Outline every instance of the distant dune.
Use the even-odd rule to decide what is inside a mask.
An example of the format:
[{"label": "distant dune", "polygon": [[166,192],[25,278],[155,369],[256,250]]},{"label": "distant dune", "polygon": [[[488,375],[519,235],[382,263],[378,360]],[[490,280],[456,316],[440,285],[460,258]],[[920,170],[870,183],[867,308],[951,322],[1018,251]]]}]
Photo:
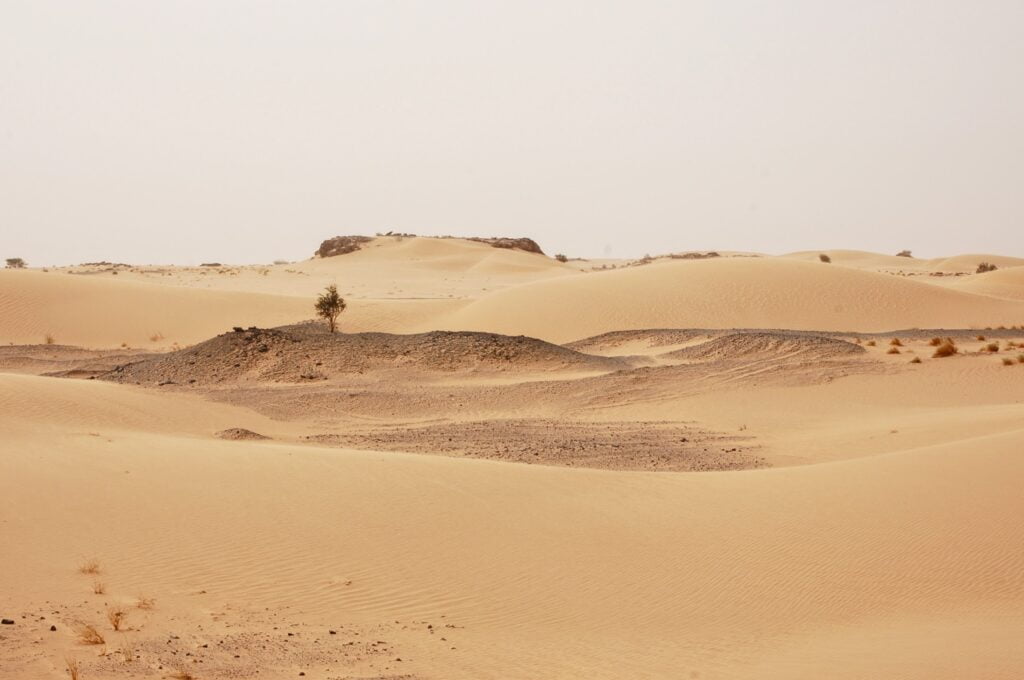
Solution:
[{"label": "distant dune", "polygon": [[916,327],[1015,325],[1024,322],[1024,303],[1004,301],[894,276],[831,265],[778,258],[722,258],[696,261],[661,261],[648,265],[526,284],[493,293],[432,323],[436,327],[453,330],[483,330],[510,334],[522,333],[555,342],[566,342],[611,331],[648,328],[776,328],[800,330],[879,331]]}]

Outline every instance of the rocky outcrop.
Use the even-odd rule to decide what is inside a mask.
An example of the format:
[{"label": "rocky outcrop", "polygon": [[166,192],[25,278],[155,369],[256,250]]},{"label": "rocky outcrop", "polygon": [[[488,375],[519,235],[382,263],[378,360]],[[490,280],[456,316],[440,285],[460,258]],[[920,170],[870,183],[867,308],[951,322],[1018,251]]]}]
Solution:
[{"label": "rocky outcrop", "polygon": [[362,244],[366,243],[374,239],[370,237],[364,236],[338,236],[323,241],[320,246],[315,255],[319,257],[331,257],[350,253],[361,249]]},{"label": "rocky outcrop", "polygon": [[467,240],[485,243],[497,248],[516,249],[531,253],[543,254],[543,252],[538,244],[530,238],[508,238],[504,237],[494,238],[490,238],[472,237]]}]

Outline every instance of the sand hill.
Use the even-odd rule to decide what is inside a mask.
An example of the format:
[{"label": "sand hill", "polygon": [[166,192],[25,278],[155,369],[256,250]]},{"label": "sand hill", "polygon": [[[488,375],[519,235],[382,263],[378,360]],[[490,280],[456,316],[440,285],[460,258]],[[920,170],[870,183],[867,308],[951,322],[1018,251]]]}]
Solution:
[{"label": "sand hill", "polygon": [[1014,325],[1024,322],[1024,304],[998,300],[892,276],[827,265],[765,258],[723,258],[697,261],[663,261],[645,266],[526,284],[491,294],[454,312],[434,325],[453,330],[483,330],[502,333],[518,332],[560,343],[616,330],[667,327],[692,328],[779,328],[803,330],[878,331],[912,327],[944,327]]}]

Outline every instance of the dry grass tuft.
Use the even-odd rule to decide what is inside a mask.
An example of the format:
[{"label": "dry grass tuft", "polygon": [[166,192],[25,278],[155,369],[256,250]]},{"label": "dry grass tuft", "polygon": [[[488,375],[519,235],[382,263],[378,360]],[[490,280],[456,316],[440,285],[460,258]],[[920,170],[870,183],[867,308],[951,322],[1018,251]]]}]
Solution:
[{"label": "dry grass tuft", "polygon": [[1013,366],[1015,362],[1012,358],[1008,357],[1004,357],[1002,360],[1003,365],[1006,366]]},{"label": "dry grass tuft", "polygon": [[892,345],[898,347],[903,346],[903,345],[902,341],[898,338],[894,338],[890,341],[890,345]]},{"label": "dry grass tuft", "polygon": [[157,342],[164,339],[164,336],[158,330],[157,332],[150,336],[149,338],[151,342]]},{"label": "dry grass tuft", "polygon": [[132,663],[136,657],[136,650],[133,640],[125,639],[122,643],[118,651],[125,663]]},{"label": "dry grass tuft", "polygon": [[154,608],[156,602],[155,598],[139,595],[137,597],[136,608],[144,610],[149,610]]},{"label": "dry grass tuft", "polygon": [[979,341],[983,342],[986,340],[986,336],[982,335],[978,335],[976,339]]},{"label": "dry grass tuft", "polygon": [[922,359],[921,361],[920,357],[914,357],[916,358],[912,359],[910,363],[915,364],[920,364],[922,363]]},{"label": "dry grass tuft", "polygon": [[79,680],[80,676],[80,668],[78,660],[70,655],[65,655],[65,661],[69,677],[73,680]]},{"label": "dry grass tuft", "polygon": [[72,628],[79,639],[81,644],[94,645],[98,645],[105,644],[105,639],[101,633],[93,626],[80,621],[72,624]]},{"label": "dry grass tuft", "polygon": [[114,631],[120,631],[124,623],[128,613],[122,608],[116,606],[112,606],[107,609],[107,618]]},{"label": "dry grass tuft", "polygon": [[959,351],[955,344],[951,341],[946,341],[937,346],[932,358],[941,358],[953,356]]},{"label": "dry grass tuft", "polygon": [[936,347],[942,344],[942,339],[938,337],[934,337],[928,342],[932,346],[936,346]]},{"label": "dry grass tuft", "polygon": [[95,581],[93,584],[93,594],[103,594],[106,592],[104,583],[100,581]]},{"label": "dry grass tuft", "polygon": [[100,571],[100,564],[98,560],[94,558],[89,558],[82,561],[78,568],[78,571],[83,574],[98,574]]},{"label": "dry grass tuft", "polygon": [[50,345],[51,345],[55,343],[55,339],[53,335],[51,334],[46,334],[44,338],[44,340],[45,344]]},{"label": "dry grass tuft", "polygon": [[901,354],[900,349],[896,346],[891,346],[887,352],[887,354]]},{"label": "dry grass tuft", "polygon": [[876,341],[872,340],[870,340],[865,343],[867,347],[868,346],[872,346],[871,347],[876,346]]},{"label": "dry grass tuft", "polygon": [[988,343],[985,348],[987,352],[994,353],[1000,350],[998,343]]}]

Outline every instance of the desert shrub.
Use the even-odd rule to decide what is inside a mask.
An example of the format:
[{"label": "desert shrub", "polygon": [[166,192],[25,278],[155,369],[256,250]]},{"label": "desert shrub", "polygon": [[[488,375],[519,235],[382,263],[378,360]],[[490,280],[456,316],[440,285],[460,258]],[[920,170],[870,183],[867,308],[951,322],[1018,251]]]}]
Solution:
[{"label": "desert shrub", "polygon": [[107,609],[107,619],[114,631],[120,631],[127,616],[127,612],[120,607],[112,606]]},{"label": "desert shrub", "polygon": [[986,336],[982,335],[978,335],[976,339],[979,341],[983,342],[986,340]]},{"label": "desert shrub", "polygon": [[80,676],[80,665],[77,659],[69,655],[64,656],[68,674],[71,680],[79,680]]},{"label": "desert shrub", "polygon": [[344,300],[338,293],[336,285],[332,284],[325,289],[325,292],[318,297],[314,306],[316,314],[327,321],[331,334],[337,331],[337,318],[345,309],[347,305]]},{"label": "desert shrub", "polygon": [[929,342],[930,347],[931,346],[938,346],[942,344],[942,339],[938,337],[933,337]]},{"label": "desert shrub", "polygon": [[922,362],[923,361],[919,358],[921,357],[916,357],[910,361],[910,363],[915,364],[921,364]]},{"label": "desert shrub", "polygon": [[105,639],[99,631],[93,625],[79,621],[72,624],[72,629],[82,644],[93,645],[98,645],[105,644]]},{"label": "desert shrub", "polygon": [[1003,365],[1006,366],[1012,366],[1014,365],[1014,361],[1012,358],[1008,357],[1004,357],[1002,360]]},{"label": "desert shrub", "polygon": [[830,256],[826,254],[820,254],[819,256],[819,260],[824,263],[831,263],[832,261]]},{"label": "desert shrub", "polygon": [[46,334],[44,338],[44,340],[45,344],[50,345],[51,345],[55,343],[55,339],[53,335],[51,334]]},{"label": "desert shrub", "polygon": [[940,358],[949,357],[957,354],[959,350],[953,342],[947,340],[937,346],[933,355],[934,358]]},{"label": "desert shrub", "polygon": [[890,345],[892,345],[898,347],[903,346],[903,345],[902,341],[898,338],[894,338],[890,341]]},{"label": "desert shrub", "polygon": [[870,340],[865,343],[867,347],[868,346],[873,347],[877,344],[875,340]]},{"label": "desert shrub", "polygon": [[6,267],[12,269],[22,269],[26,267],[26,262],[22,258],[18,257],[12,258],[6,258]]},{"label": "desert shrub", "polygon": [[887,354],[900,354],[900,349],[896,346],[891,346],[887,352]]},{"label": "desert shrub", "polygon": [[999,347],[998,343],[993,342],[986,345],[985,350],[991,353],[999,352]]},{"label": "desert shrub", "polygon": [[899,257],[903,257],[912,258],[913,257],[910,250],[903,250],[896,254],[898,255],[895,255]]},{"label": "desert shrub", "polygon": [[78,571],[83,574],[97,574],[100,570],[100,564],[98,560],[94,558],[83,559],[78,568]]},{"label": "desert shrub", "polygon": [[994,271],[998,268],[996,265],[987,262],[983,262],[978,265],[978,266],[975,272],[979,274]]},{"label": "desert shrub", "polygon": [[568,261],[568,257],[566,255],[559,253],[554,256],[554,260],[555,259],[560,262],[564,263]]}]

